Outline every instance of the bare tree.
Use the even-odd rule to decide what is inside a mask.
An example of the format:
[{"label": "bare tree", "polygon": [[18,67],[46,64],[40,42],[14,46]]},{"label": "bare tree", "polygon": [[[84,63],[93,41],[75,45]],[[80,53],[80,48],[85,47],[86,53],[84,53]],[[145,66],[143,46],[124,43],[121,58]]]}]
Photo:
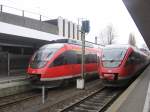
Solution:
[{"label": "bare tree", "polygon": [[107,32],[106,30],[107,34],[107,44],[112,44],[115,36],[114,31],[114,29],[112,25],[108,25],[110,26],[107,26]]},{"label": "bare tree", "polygon": [[102,32],[101,32],[98,38],[100,39],[100,44],[105,45],[104,38],[104,36]]},{"label": "bare tree", "polygon": [[136,47],[136,43],[135,36],[133,33],[130,33],[129,36],[128,44]]},{"label": "bare tree", "polygon": [[109,45],[114,43],[114,39],[116,35],[115,36],[115,31],[113,25],[111,24],[109,25],[101,32],[99,36],[100,40],[103,45]]}]

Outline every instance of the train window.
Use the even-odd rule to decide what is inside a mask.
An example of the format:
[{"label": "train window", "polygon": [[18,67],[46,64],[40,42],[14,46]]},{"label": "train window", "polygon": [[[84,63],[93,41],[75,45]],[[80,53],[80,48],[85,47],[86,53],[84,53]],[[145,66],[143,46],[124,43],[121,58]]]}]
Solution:
[{"label": "train window", "polygon": [[66,57],[68,65],[69,64],[76,64],[77,63],[77,59],[76,52],[74,51],[66,51],[64,54],[65,58]]},{"label": "train window", "polygon": [[89,62],[89,58],[88,54],[85,54],[85,63],[87,64]]},{"label": "train window", "polygon": [[32,58],[32,61],[48,61],[52,56],[55,52],[63,46],[63,44],[49,44],[45,45],[40,48],[38,49],[40,50],[37,50],[37,53],[36,51]]},{"label": "train window", "polygon": [[93,63],[97,63],[97,55],[95,54],[94,53],[92,57],[93,59]]},{"label": "train window", "polygon": [[93,55],[94,54],[88,54],[88,59],[89,57],[88,63],[93,63],[94,60]]},{"label": "train window", "polygon": [[132,52],[129,56],[127,62],[127,64],[135,64],[140,63],[141,59],[140,61],[140,54],[136,53],[137,52]]},{"label": "train window", "polygon": [[55,59],[52,65],[54,66],[58,66],[63,65],[67,63],[65,58],[64,55],[60,55],[59,57]]},{"label": "train window", "polygon": [[97,55],[95,54],[86,54],[85,57],[85,62],[86,64],[91,63],[97,63]]},{"label": "train window", "polygon": [[127,49],[116,48],[114,49],[104,49],[103,52],[102,60],[104,61],[108,60],[106,61],[111,60],[122,60],[123,59]]},{"label": "train window", "polygon": [[133,51],[128,57],[126,64],[126,65],[130,64],[134,62],[134,56]]},{"label": "train window", "polygon": [[[79,52],[75,52],[77,51],[69,50],[71,51],[66,51],[60,55],[60,56],[56,58],[52,64],[51,63],[50,67],[53,66],[58,66],[68,64],[81,64],[81,53]],[[97,63],[97,55],[95,54],[89,54],[85,55],[85,63]]]},{"label": "train window", "polygon": [[110,48],[112,49],[108,48],[110,49],[106,48],[108,49],[103,49],[102,56],[102,63],[104,67],[110,67],[108,68],[118,67],[123,59],[126,53],[127,49],[123,48]]},{"label": "train window", "polygon": [[57,49],[41,49],[37,51],[32,58],[32,60],[37,61],[45,61],[49,60],[54,52],[56,52]]},{"label": "train window", "polygon": [[53,66],[59,66],[67,64],[74,64],[81,63],[81,59],[78,55],[78,58],[77,55],[75,51],[66,51],[63,53],[54,60],[54,61],[50,66],[50,67]]},{"label": "train window", "polygon": [[81,64],[81,54],[77,53],[76,55],[77,59],[77,64]]}]

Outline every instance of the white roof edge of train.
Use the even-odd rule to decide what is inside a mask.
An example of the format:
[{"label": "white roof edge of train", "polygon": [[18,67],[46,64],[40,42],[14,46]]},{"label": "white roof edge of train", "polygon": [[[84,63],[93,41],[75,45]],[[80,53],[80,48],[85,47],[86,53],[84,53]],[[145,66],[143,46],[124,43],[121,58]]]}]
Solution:
[{"label": "white roof edge of train", "polygon": [[112,45],[107,45],[103,48],[124,48],[135,47],[128,44],[110,44]]},{"label": "white roof edge of train", "polygon": [[145,53],[138,48],[134,46],[127,44],[111,44],[113,45],[108,45],[104,47],[104,49],[111,48],[124,48],[128,49],[130,46],[133,50],[134,48],[134,51],[138,52],[144,55],[147,55]]}]

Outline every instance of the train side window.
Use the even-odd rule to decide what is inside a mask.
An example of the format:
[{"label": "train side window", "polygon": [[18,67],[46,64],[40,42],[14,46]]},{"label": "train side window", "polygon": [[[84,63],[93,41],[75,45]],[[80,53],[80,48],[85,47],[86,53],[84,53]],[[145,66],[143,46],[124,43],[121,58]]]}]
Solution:
[{"label": "train side window", "polygon": [[81,54],[76,53],[78,54],[76,54],[77,60],[77,64],[81,64]]},{"label": "train side window", "polygon": [[134,52],[132,52],[129,56],[127,62],[127,64],[136,64],[140,62],[140,55],[138,53]]},{"label": "train side window", "polygon": [[89,54],[85,54],[85,64],[88,64],[89,62]]},{"label": "train side window", "polygon": [[87,63],[93,63],[94,62],[94,58],[93,54],[89,54],[89,62]]},{"label": "train side window", "polygon": [[97,55],[95,54],[86,54],[85,57],[85,62],[86,64],[91,63],[97,63]]},{"label": "train side window", "polygon": [[70,64],[77,64],[77,59],[76,52],[74,51],[66,51],[64,54],[67,60],[67,63]]},{"label": "train side window", "polygon": [[93,59],[93,63],[97,63],[97,55],[95,54],[94,53],[92,57]]},{"label": "train side window", "polygon": [[55,59],[52,65],[55,66],[57,66],[64,65],[66,62],[64,55],[61,55]]},{"label": "train side window", "polygon": [[141,62],[140,58],[140,54],[136,52],[134,52],[135,63],[137,64]]},{"label": "train side window", "polygon": [[[77,51],[69,50],[71,51],[66,51],[56,58],[50,66],[50,67],[53,66],[59,66],[69,64],[81,64],[81,59],[82,61],[81,57],[81,53],[79,52],[75,52]],[[88,63],[97,63],[98,59],[97,61],[97,55],[95,54],[86,54],[85,57],[85,61],[86,65]]]},{"label": "train side window", "polygon": [[128,57],[126,64],[127,65],[133,63],[134,63],[134,56],[133,51]]},{"label": "train side window", "polygon": [[54,60],[54,61],[50,66],[50,67],[53,66],[59,66],[69,64],[78,64],[76,63],[80,64],[81,62],[81,55],[79,54],[78,56],[77,53],[74,51],[66,51],[63,53]]}]

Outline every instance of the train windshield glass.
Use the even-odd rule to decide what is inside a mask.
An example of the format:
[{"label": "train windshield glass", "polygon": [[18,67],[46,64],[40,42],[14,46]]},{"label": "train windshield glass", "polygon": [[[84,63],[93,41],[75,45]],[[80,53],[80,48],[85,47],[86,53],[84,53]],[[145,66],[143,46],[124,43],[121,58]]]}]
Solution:
[{"label": "train windshield glass", "polygon": [[128,49],[115,48],[116,49],[112,48],[114,49],[104,49],[103,52],[102,60],[104,61],[105,60],[110,60],[108,61],[113,60],[115,61],[116,60],[122,60],[123,59],[125,54],[127,50]]},{"label": "train windshield glass", "polygon": [[102,62],[104,67],[118,67],[123,59],[127,50],[128,49],[114,48],[116,49],[112,48],[114,49],[104,49],[103,51]]},{"label": "train windshield glass", "polygon": [[47,44],[49,45],[45,45],[38,50],[34,55],[32,59],[32,61],[48,61],[50,58],[51,60],[51,58],[56,51],[62,47],[62,44]]}]

